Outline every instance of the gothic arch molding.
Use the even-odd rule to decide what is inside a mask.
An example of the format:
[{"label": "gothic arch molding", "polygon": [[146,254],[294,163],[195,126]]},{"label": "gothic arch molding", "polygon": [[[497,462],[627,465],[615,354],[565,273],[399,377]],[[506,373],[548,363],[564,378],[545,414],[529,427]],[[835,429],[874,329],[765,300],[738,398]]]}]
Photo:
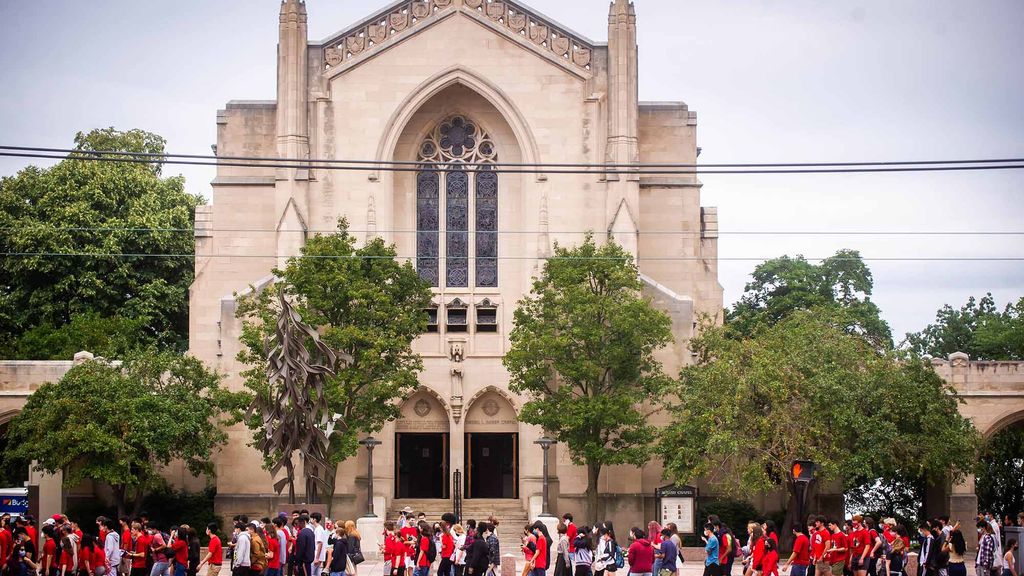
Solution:
[{"label": "gothic arch molding", "polygon": [[451,420],[451,411],[450,407],[441,394],[429,387],[421,385],[404,399],[398,407],[403,408],[416,396],[422,392],[438,403],[444,411],[448,419]]},{"label": "gothic arch molding", "polygon": [[1013,409],[1008,412],[1001,415],[982,433],[982,439],[986,442],[992,439],[995,435],[1009,427],[1020,422],[1024,422],[1024,408]]},{"label": "gothic arch molding", "polygon": [[521,407],[515,397],[506,390],[497,387],[493,385],[488,385],[475,393],[466,403],[464,413],[468,414],[470,410],[477,401],[489,393],[492,392],[506,400],[517,415],[520,413]]},{"label": "gothic arch molding", "polygon": [[13,409],[0,412],[0,426],[8,424],[19,414],[21,410]]},{"label": "gothic arch molding", "polygon": [[[535,138],[521,111],[502,89],[480,75],[464,67],[454,66],[437,73],[423,82],[402,101],[385,125],[384,134],[378,145],[376,156],[376,161],[390,161],[394,156],[399,138],[415,113],[434,96],[452,85],[460,84],[474,91],[488,101],[505,118],[512,130],[522,151],[524,163],[539,163],[539,154]],[[379,181],[379,172],[372,172],[369,179]],[[542,175],[538,179],[544,179]]]}]

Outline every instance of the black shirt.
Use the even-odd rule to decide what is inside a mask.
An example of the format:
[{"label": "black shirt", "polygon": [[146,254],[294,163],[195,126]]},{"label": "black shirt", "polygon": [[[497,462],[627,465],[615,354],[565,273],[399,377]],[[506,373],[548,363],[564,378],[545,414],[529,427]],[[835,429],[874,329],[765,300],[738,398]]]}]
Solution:
[{"label": "black shirt", "polygon": [[346,570],[349,551],[347,538],[337,538],[334,543],[332,556],[329,568],[329,572],[343,572]]}]

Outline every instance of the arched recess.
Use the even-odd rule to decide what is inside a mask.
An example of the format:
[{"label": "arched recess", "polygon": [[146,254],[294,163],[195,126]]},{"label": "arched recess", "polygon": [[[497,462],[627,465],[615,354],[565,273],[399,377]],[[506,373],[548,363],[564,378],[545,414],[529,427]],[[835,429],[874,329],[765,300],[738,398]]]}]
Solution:
[{"label": "arched recess", "polygon": [[[463,66],[454,66],[437,73],[424,81],[403,100],[389,118],[378,146],[376,156],[376,161],[390,161],[395,155],[398,141],[414,114],[421,109],[424,104],[447,88],[456,85],[463,85],[485,98],[505,119],[511,127],[522,151],[523,163],[540,163],[540,156],[534,136],[520,110],[502,89],[479,74]],[[379,173],[371,173],[371,179],[379,179]]]},{"label": "arched recess", "polygon": [[493,385],[487,385],[475,393],[466,403],[466,410],[471,409],[476,402],[489,393],[495,394],[501,397],[508,402],[514,412],[518,415],[521,408],[519,404],[519,400],[506,389],[503,389]]},{"label": "arched recess", "polygon": [[464,491],[468,499],[518,498],[520,469],[519,459],[520,441],[520,426],[515,401],[506,391],[494,386],[488,386],[474,394],[467,406],[464,428],[466,437],[465,446],[466,477]]},{"label": "arched recess", "polygon": [[1020,408],[1002,413],[983,433],[981,451],[974,469],[974,491],[977,498],[977,509],[994,512],[1001,519],[1007,514],[1014,522],[1018,512],[1024,508],[1024,409]]},{"label": "arched recess", "polygon": [[999,416],[982,434],[983,441],[987,441],[1003,430],[1020,422],[1024,422],[1024,406],[1021,409],[1009,411]]},{"label": "arched recess", "polygon": [[422,386],[407,398],[401,406],[401,416],[395,424],[395,497],[399,499],[409,498],[422,499],[446,499],[450,497],[449,465],[450,437],[450,413],[447,404],[439,394],[429,387]]}]

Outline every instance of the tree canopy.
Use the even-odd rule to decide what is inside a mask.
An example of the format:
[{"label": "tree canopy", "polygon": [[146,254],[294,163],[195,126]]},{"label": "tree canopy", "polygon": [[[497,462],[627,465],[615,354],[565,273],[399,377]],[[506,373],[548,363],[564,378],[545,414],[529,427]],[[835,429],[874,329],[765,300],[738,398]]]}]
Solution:
[{"label": "tree canopy", "polygon": [[597,483],[603,466],[615,464],[641,465],[649,459],[654,432],[649,416],[661,403],[669,382],[653,353],[672,341],[669,317],[639,295],[642,285],[632,257],[612,240],[598,248],[590,234],[582,244],[573,248],[556,247],[554,257],[546,261],[541,277],[534,282],[531,293],[520,302],[515,312],[510,348],[503,361],[511,376],[510,389],[529,398],[519,414],[522,421],[540,426],[566,447],[575,463],[586,465],[588,472],[587,498],[591,520],[598,517]]},{"label": "tree canopy", "polygon": [[979,439],[970,421],[959,414],[956,391],[931,370],[931,366],[916,357],[878,348],[864,336],[849,333],[850,314],[828,306],[793,313],[742,341],[728,337],[728,328],[707,326],[691,344],[700,362],[682,370],[673,423],[665,430],[660,447],[668,476],[684,481],[703,475],[727,493],[762,492],[788,486],[791,461],[798,459],[814,460],[823,479],[843,479],[848,487],[860,485],[866,479],[914,478],[941,479],[950,473],[956,480],[970,470]]},{"label": "tree canopy", "polygon": [[917,354],[945,358],[955,352],[965,352],[971,359],[984,360],[1024,360],[1024,296],[1015,303],[1010,303],[1000,312],[992,295],[988,293],[978,301],[973,296],[958,310],[947,304],[937,311],[935,323],[929,325],[919,332],[907,334],[905,344]]},{"label": "tree canopy", "polygon": [[130,355],[121,366],[101,360],[88,361],[74,367],[58,382],[44,384],[30,396],[24,408],[10,423],[7,462],[37,461],[37,468],[48,473],[63,471],[65,485],[72,486],[91,479],[113,487],[120,514],[130,501],[137,507],[147,491],[161,484],[159,467],[181,459],[192,474],[214,474],[211,455],[228,439],[223,428],[238,418],[241,398],[220,387],[220,376],[209,370],[197,359],[168,352],[145,351]]},{"label": "tree canopy", "polygon": [[[343,219],[336,234],[312,236],[298,257],[289,259],[284,269],[273,271],[280,280],[272,287],[242,300],[238,313],[243,320],[243,349],[238,358],[251,367],[245,372],[246,386],[255,393],[272,395],[266,379],[268,358],[266,346],[273,334],[278,312],[273,299],[278,290],[283,290],[304,322],[317,329],[324,344],[336,353],[337,360],[324,384],[330,411],[338,416],[330,438],[329,455],[331,464],[335,464],[355,454],[360,434],[376,432],[401,414],[397,402],[417,389],[422,360],[411,348],[412,341],[427,330],[427,311],[432,292],[410,263],[398,263],[394,246],[377,237],[359,248]],[[249,421],[257,437],[263,434],[262,422]],[[329,466],[327,480],[332,488],[337,466]]]},{"label": "tree canopy", "polygon": [[811,263],[802,256],[791,257],[785,256],[765,261],[756,267],[742,297],[727,314],[728,335],[739,338],[751,336],[761,329],[772,326],[797,311],[815,309],[844,309],[848,331],[866,336],[879,346],[891,346],[891,329],[881,317],[879,308],[871,299],[873,288],[873,275],[856,250],[842,250],[818,264]]},{"label": "tree canopy", "polygon": [[[187,297],[193,274],[194,240],[191,232],[195,208],[202,200],[184,192],[182,177],[162,178],[159,155],[152,162],[122,163],[80,160],[89,153],[75,152],[51,168],[28,167],[14,176],[0,178],[0,252],[14,255],[0,259],[0,352],[8,357],[34,359],[68,358],[67,349],[87,349],[108,356],[121,353],[122,341],[89,339],[88,335],[114,328],[134,329],[131,339],[142,343],[155,342],[183,350],[187,343]],[[110,128],[75,136],[76,150],[105,150],[163,154],[164,140],[157,135],[138,130],[122,132]],[[89,330],[69,330],[67,326],[74,323]]]},{"label": "tree canopy", "polygon": [[1024,509],[1024,422],[1019,422],[996,433],[988,439],[974,468],[976,492],[978,497],[979,510],[989,510],[1000,515],[1013,515]]}]

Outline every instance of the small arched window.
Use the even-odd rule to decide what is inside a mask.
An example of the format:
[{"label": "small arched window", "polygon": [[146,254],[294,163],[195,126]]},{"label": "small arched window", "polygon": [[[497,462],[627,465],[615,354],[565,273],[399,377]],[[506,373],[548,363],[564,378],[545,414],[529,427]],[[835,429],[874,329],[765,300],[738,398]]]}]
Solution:
[{"label": "small arched window", "polygon": [[479,125],[461,115],[454,115],[437,124],[419,146],[418,160],[433,163],[434,168],[418,171],[417,178],[417,268],[420,276],[434,287],[466,288],[471,287],[496,287],[498,280],[498,174],[487,165],[497,162],[497,152],[493,140]]}]

